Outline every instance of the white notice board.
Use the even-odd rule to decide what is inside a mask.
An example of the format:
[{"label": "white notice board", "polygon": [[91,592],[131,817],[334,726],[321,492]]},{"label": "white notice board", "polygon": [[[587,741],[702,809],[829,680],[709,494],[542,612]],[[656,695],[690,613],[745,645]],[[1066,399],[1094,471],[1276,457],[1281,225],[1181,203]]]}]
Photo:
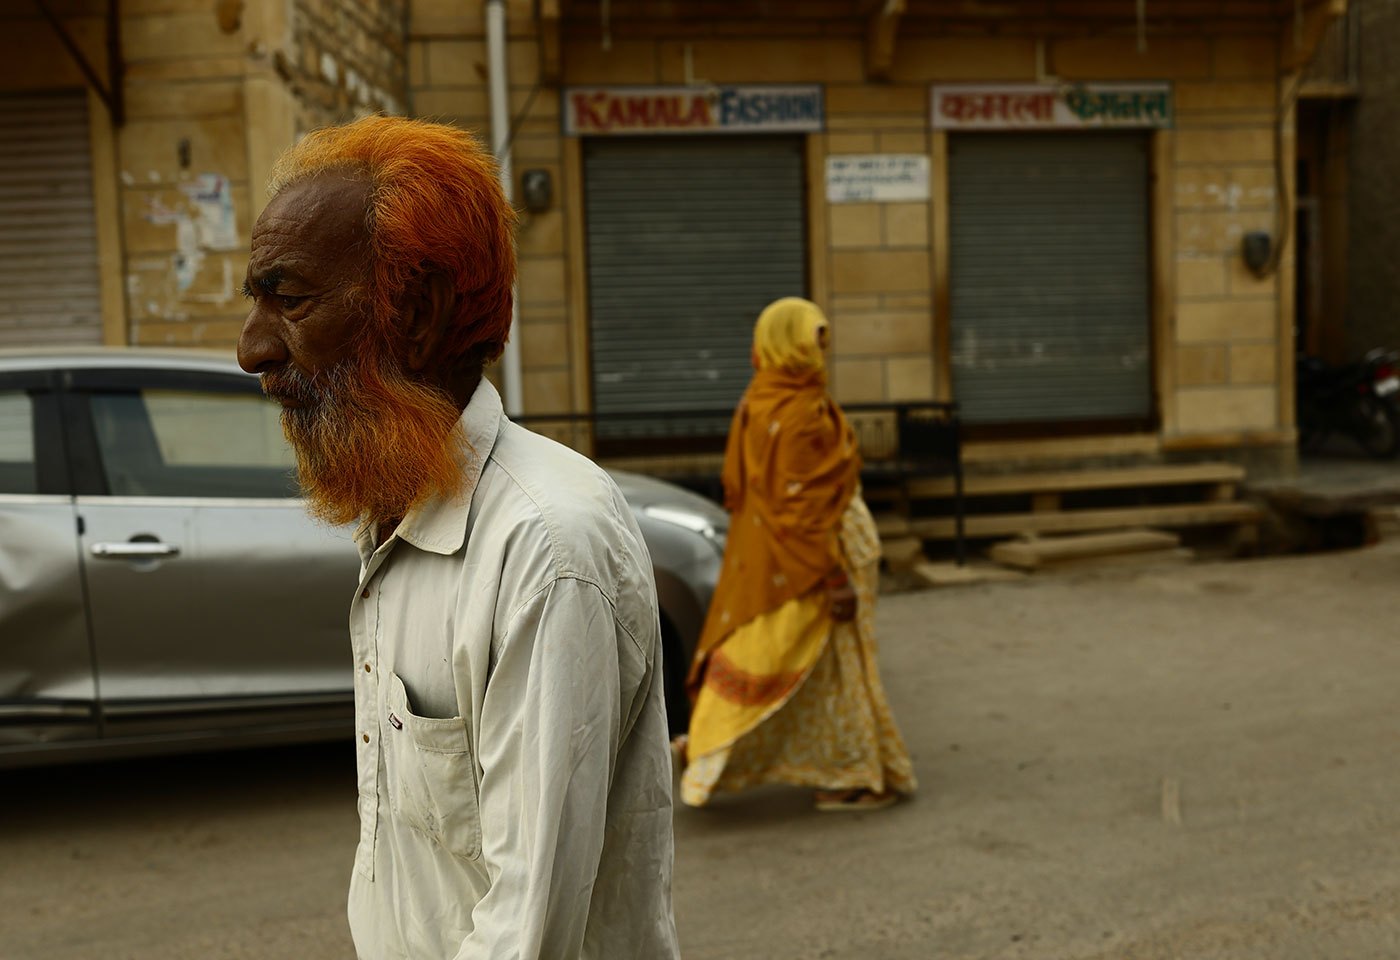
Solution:
[{"label": "white notice board", "polygon": [[924,154],[872,154],[868,155],[832,155],[826,159],[826,190],[828,203],[895,202],[926,202],[930,196],[929,178],[930,174],[929,157]]}]

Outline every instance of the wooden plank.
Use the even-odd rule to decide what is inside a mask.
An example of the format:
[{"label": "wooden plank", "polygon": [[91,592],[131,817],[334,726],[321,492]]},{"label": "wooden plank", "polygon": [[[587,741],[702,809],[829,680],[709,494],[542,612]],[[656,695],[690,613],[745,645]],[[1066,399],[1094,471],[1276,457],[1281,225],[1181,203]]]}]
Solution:
[{"label": "wooden plank", "polygon": [[[1155,433],[994,441],[973,441],[965,443],[963,449],[963,464],[998,463],[1050,459],[1068,459],[1098,457],[1150,456],[1161,451],[1163,447],[1162,437]],[[937,349],[944,350],[945,346],[941,344]]]},{"label": "wooden plank", "polygon": [[[1279,429],[1225,431],[1217,433],[1181,435],[1163,438],[1161,445],[1162,450],[1175,452],[1248,447],[1290,445],[1297,442],[1296,431],[1291,427]],[[1291,270],[1291,259],[1286,258],[1281,270]]]},{"label": "wooden plank", "polygon": [[1170,550],[1157,550],[1137,553],[1081,558],[1046,564],[1034,572],[1042,574],[1070,573],[1099,570],[1185,565],[1196,560],[1196,553],[1188,548],[1177,548]]},{"label": "wooden plank", "polygon": [[[1263,512],[1255,505],[1244,503],[1200,504],[1065,511],[1058,513],[1034,514],[1029,513],[976,515],[966,517],[966,535],[970,538],[983,538],[1024,534],[1120,529],[1146,526],[1163,527],[1226,525],[1260,522]],[[947,540],[955,537],[955,523],[952,517],[909,520],[909,528],[915,535],[931,540]]]},{"label": "wooden plank", "polygon": [[[1215,485],[1242,482],[1245,478],[1244,468],[1233,464],[1207,463],[1134,468],[1054,472],[969,475],[964,477],[964,491],[967,496],[1003,495],[1203,484]],[[921,498],[951,497],[956,490],[953,477],[929,477],[909,481],[908,488],[911,497]]]},{"label": "wooden plank", "polygon": [[934,563],[922,562],[914,565],[913,572],[926,584],[933,587],[961,586],[992,582],[1006,582],[1024,579],[1027,574],[987,563],[960,565],[949,562]]},{"label": "wooden plank", "polygon": [[1171,550],[1180,546],[1180,536],[1167,532],[1142,529],[1063,537],[1017,541],[996,544],[991,551],[991,558],[999,563],[1023,569],[1036,569],[1047,565],[1070,560],[1145,552]]}]

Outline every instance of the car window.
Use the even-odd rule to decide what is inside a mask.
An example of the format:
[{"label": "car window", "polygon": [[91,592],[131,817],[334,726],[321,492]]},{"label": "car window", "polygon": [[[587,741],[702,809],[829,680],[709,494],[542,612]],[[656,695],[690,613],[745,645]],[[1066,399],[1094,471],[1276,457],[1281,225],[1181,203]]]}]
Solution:
[{"label": "car window", "polygon": [[92,415],[109,492],[117,496],[231,497],[262,498],[296,496],[295,459],[280,426],[280,407],[257,394],[164,390],[95,394],[91,398]]},{"label": "car window", "polygon": [[33,419],[33,403],[28,393],[21,391],[0,391],[0,493],[13,494],[32,494],[38,491]]}]

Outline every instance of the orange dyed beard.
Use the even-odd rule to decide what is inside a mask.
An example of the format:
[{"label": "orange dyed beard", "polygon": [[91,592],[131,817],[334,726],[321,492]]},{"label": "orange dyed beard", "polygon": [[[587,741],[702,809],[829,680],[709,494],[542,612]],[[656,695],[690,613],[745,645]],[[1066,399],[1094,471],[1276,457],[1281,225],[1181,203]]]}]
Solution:
[{"label": "orange dyed beard", "polygon": [[411,508],[436,494],[450,499],[460,492],[466,480],[456,452],[466,443],[455,427],[461,412],[447,391],[409,376],[374,347],[368,347],[311,380],[289,366],[261,375],[264,392],[275,400],[292,399],[302,406],[283,408],[282,426],[298,460],[298,478],[312,515],[331,524],[346,524],[363,517],[380,522],[401,520]]}]

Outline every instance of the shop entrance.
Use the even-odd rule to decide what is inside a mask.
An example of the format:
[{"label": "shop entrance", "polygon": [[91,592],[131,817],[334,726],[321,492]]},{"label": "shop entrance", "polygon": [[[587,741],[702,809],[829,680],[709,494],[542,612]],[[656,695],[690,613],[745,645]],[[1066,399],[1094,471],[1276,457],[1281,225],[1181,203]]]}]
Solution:
[{"label": "shop entrance", "polygon": [[0,250],[6,255],[0,271],[0,347],[61,344],[96,344],[102,341],[100,289],[86,92],[0,96]]},{"label": "shop entrance", "polygon": [[949,249],[953,387],[965,424],[1006,427],[1058,424],[1074,429],[1142,429],[1152,418],[1149,134],[1141,132],[1074,132],[1070,133],[954,133],[949,138]]},{"label": "shop entrance", "polygon": [[803,137],[691,137],[586,138],[583,143],[592,383],[599,440],[617,444],[644,438],[724,436],[729,419],[678,420],[675,411],[731,411],[750,380],[752,331],[759,312],[774,299],[806,293],[806,257]]}]

